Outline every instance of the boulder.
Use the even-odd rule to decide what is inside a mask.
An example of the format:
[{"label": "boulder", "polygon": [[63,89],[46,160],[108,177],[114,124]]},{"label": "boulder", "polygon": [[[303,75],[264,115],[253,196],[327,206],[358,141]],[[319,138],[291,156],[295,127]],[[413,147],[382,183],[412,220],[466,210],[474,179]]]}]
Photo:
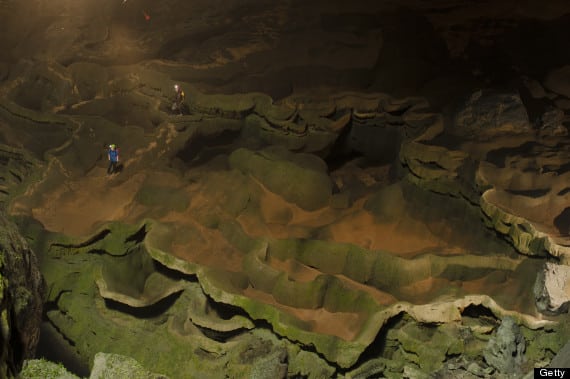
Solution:
[{"label": "boulder", "polygon": [[502,93],[480,90],[473,93],[470,97],[459,109],[455,114],[453,120],[453,125],[449,131],[452,134],[465,137],[475,137],[481,135],[493,135],[499,133],[519,133],[531,131],[531,127],[525,107],[519,95],[514,93]]},{"label": "boulder", "polygon": [[509,374],[520,373],[526,347],[526,343],[519,326],[512,317],[504,317],[495,335],[489,341],[483,354],[486,362],[491,366],[497,369],[498,373]]},{"label": "boulder", "polygon": [[566,128],[563,124],[564,119],[565,115],[563,110],[555,107],[550,107],[541,115],[540,122],[540,136],[564,136],[568,134],[568,130]]},{"label": "boulder", "polygon": [[42,359],[32,359],[24,362],[23,368],[19,375],[19,378],[24,379],[79,379],[79,377],[69,372],[63,365]]},{"label": "boulder", "polygon": [[264,357],[258,358],[253,365],[252,370],[250,375],[250,379],[283,379],[287,377],[287,351],[283,349],[284,350],[277,350]]},{"label": "boulder", "polygon": [[534,293],[538,310],[544,314],[555,315],[568,312],[570,301],[570,290],[568,285],[570,282],[570,267],[565,265],[560,265],[555,263],[547,262],[543,265],[543,270],[538,274],[534,288]]},{"label": "boulder", "polygon": [[145,369],[142,365],[132,358],[116,354],[97,353],[95,356],[92,371],[89,379],[125,378],[154,379],[168,379],[168,376],[153,373]]}]

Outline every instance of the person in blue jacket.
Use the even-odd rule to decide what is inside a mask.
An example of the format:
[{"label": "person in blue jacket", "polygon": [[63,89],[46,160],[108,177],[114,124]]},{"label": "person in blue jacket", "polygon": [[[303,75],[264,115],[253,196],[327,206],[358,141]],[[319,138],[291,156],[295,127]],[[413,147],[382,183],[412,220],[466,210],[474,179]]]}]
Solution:
[{"label": "person in blue jacket", "polygon": [[107,172],[107,174],[111,174],[115,172],[116,171],[119,160],[119,150],[115,144],[111,144],[110,146],[109,144],[108,156],[109,164]]}]

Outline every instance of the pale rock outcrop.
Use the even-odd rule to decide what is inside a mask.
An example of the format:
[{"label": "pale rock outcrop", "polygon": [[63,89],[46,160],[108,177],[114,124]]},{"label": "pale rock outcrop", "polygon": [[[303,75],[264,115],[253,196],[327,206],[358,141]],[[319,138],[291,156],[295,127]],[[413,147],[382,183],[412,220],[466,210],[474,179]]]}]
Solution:
[{"label": "pale rock outcrop", "polygon": [[552,315],[566,313],[570,304],[570,266],[557,264],[556,263],[546,262],[542,270],[537,277],[534,288],[537,309],[543,313]]},{"label": "pale rock outcrop", "polygon": [[449,131],[456,135],[468,137],[482,134],[486,135],[504,132],[513,133],[527,132],[531,129],[526,109],[519,95],[512,93],[497,93],[480,90],[473,93],[470,97],[455,115],[453,129]]},{"label": "pale rock outcrop", "polygon": [[168,379],[168,377],[164,375],[153,373],[144,368],[141,364],[132,358],[116,354],[97,353],[94,359],[92,371],[89,379],[127,378],[150,379]]}]

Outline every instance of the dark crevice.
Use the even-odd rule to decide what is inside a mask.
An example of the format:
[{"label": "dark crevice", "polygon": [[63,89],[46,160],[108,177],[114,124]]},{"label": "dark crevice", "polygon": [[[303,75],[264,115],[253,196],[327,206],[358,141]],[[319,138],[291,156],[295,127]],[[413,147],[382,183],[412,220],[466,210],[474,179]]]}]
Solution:
[{"label": "dark crevice", "polygon": [[[287,337],[276,332],[268,321],[263,319],[252,319],[246,311],[236,306],[223,303],[217,302],[208,296],[209,304],[222,318],[228,319],[236,315],[241,315],[251,320],[254,324],[254,329],[265,329],[276,335],[282,336],[282,337],[287,339]],[[306,345],[302,344],[302,349],[306,351],[311,352],[317,355],[338,371],[342,368],[334,362],[330,361],[312,345]],[[300,344],[298,341],[290,341],[296,344]],[[219,332],[216,332],[218,336],[220,336]]]},{"label": "dark crevice", "polygon": [[22,177],[13,171],[11,170],[9,170],[9,173],[15,178],[18,183],[21,183],[22,181]]},{"label": "dark crevice", "polygon": [[80,248],[85,247],[100,241],[104,239],[105,237],[111,233],[111,230],[107,229],[105,229],[86,241],[79,244],[72,244],[52,243],[49,248],[54,247],[76,248]]},{"label": "dark crevice", "polygon": [[219,317],[224,320],[228,320],[235,316],[242,316],[248,318],[250,318],[249,314],[239,307],[229,304],[218,302],[214,300],[208,296],[208,306],[213,310],[214,310]]},{"label": "dark crevice", "polygon": [[58,303],[62,295],[66,293],[70,293],[73,291],[69,290],[61,290],[57,295],[54,300],[44,303],[43,308],[43,317],[46,321],[47,319],[47,313],[50,311],[59,310]]},{"label": "dark crevice", "polygon": [[241,130],[235,130],[227,129],[218,133],[210,135],[197,134],[190,138],[176,156],[185,163],[191,166],[197,166],[205,163],[214,157],[221,154],[227,153],[231,151],[231,146],[238,140],[241,135]]},{"label": "dark crevice", "polygon": [[153,259],[153,267],[155,271],[171,279],[178,280],[183,280],[187,282],[191,282],[194,283],[198,282],[196,274],[188,274],[168,267],[163,264],[157,260]]},{"label": "dark crevice", "polygon": [[425,167],[430,168],[428,169],[442,170],[447,171],[447,169],[439,164],[438,162],[434,161],[432,161],[424,162],[416,159],[416,161]]},{"label": "dark crevice", "polygon": [[[373,342],[366,348],[357,361],[350,369],[351,370],[362,365],[366,362],[381,357],[389,359],[391,353],[387,344],[387,334],[389,330],[400,327],[407,317],[407,313],[401,312],[388,319],[377,334]],[[344,370],[345,372],[350,370]]]},{"label": "dark crevice", "polygon": [[561,235],[568,235],[570,232],[570,207],[566,207],[559,215],[554,218],[554,225],[558,230]]},{"label": "dark crevice", "polygon": [[[6,360],[6,364],[9,366],[9,370],[14,374],[18,372],[21,368],[21,364],[23,363],[23,359],[30,358],[24,356],[24,347],[20,338],[20,332],[17,327],[18,325],[17,314],[16,316],[14,308],[10,308],[9,313],[9,320],[6,320],[11,329],[9,346],[9,350],[12,353],[12,357]],[[7,303],[12,303],[10,298]]]},{"label": "dark crevice", "polygon": [[362,154],[352,149],[350,145],[350,138],[352,127],[352,119],[343,129],[336,139],[336,140],[325,159],[329,172],[334,172],[348,162],[357,158],[362,157]]},{"label": "dark crevice", "polygon": [[140,243],[143,241],[147,234],[146,225],[143,225],[137,232],[132,235],[131,235],[125,239],[125,243],[135,242],[136,243]]},{"label": "dark crevice", "polygon": [[205,336],[215,341],[219,342],[224,343],[233,338],[243,333],[247,330],[245,328],[241,328],[230,331],[219,331],[204,327],[194,324]]},{"label": "dark crevice", "polygon": [[108,309],[120,312],[126,314],[128,314],[139,319],[156,319],[164,315],[173,305],[180,296],[183,291],[179,291],[151,305],[143,307],[134,307],[109,299],[105,299],[105,304]]},{"label": "dark crevice", "polygon": [[134,250],[130,249],[125,251],[124,253],[120,254],[112,254],[107,251],[103,249],[89,249],[91,250],[87,251],[88,254],[92,254],[102,256],[120,257],[124,257],[130,254]]},{"label": "dark crevice", "polygon": [[50,321],[45,318],[40,328],[40,338],[37,346],[35,358],[38,359],[42,358],[54,362],[63,364],[66,369],[72,373],[82,378],[89,376],[90,372],[89,365],[82,361],[80,357],[73,351],[74,342],[65,336],[60,329]]},{"label": "dark crevice", "polygon": [[545,167],[543,172],[545,173],[550,172],[554,172],[558,175],[562,175],[570,171],[570,162],[568,162],[561,164],[557,169],[553,169],[547,168]]},{"label": "dark crevice", "polygon": [[505,190],[509,194],[521,196],[534,198],[538,198],[542,197],[546,195],[550,192],[550,188],[547,188],[543,189],[520,190],[509,189]]},{"label": "dark crevice", "polygon": [[407,106],[393,111],[389,111],[385,112],[392,116],[400,117],[404,115],[412,106],[413,105],[409,105]]},{"label": "dark crevice", "polygon": [[471,304],[461,311],[462,317],[467,317],[481,319],[485,319],[497,323],[499,322],[499,318],[488,308],[482,305],[478,304]]},{"label": "dark crevice", "polygon": [[507,157],[512,156],[516,156],[524,154],[526,156],[536,156],[536,153],[530,154],[528,153],[534,152],[537,145],[536,142],[527,142],[517,147],[511,148],[511,147],[492,150],[488,152],[485,159],[499,168],[505,168],[506,161]]}]

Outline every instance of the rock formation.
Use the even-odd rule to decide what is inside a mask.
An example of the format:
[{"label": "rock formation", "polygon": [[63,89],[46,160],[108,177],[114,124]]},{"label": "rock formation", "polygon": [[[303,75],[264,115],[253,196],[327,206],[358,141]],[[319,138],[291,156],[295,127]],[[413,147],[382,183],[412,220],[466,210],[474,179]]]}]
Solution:
[{"label": "rock formation", "polygon": [[42,309],[45,291],[45,283],[39,271],[37,260],[24,238],[18,233],[16,226],[7,219],[3,212],[0,216],[0,252],[2,264],[0,270],[1,290],[0,313],[2,318],[0,360],[0,376],[7,378],[15,376],[19,371],[25,359],[33,358],[39,338]]},{"label": "rock formation", "polygon": [[[34,0],[34,7],[13,1],[0,2],[0,16],[10,20],[27,15],[42,22],[36,30],[29,23],[1,22],[0,46],[8,52],[0,69],[0,200],[40,258],[49,289],[44,310],[46,325],[63,339],[66,352],[101,376],[99,365],[104,357],[174,378],[383,377],[509,377],[549,363],[570,337],[567,320],[569,263],[568,150],[569,74],[567,53],[552,52],[552,60],[539,58],[543,43],[532,38],[536,26],[555,43],[566,31],[563,2],[551,0],[549,8],[520,3],[514,13],[502,1],[482,8],[464,0],[452,6],[409,0],[404,9],[385,2],[263,2],[161,1],[74,2]],[[106,175],[108,144],[118,144],[122,156],[118,174]],[[176,83],[187,93],[183,116],[169,113]],[[27,328],[26,346],[33,346],[34,329]]]},{"label": "rock formation", "polygon": [[507,317],[502,320],[495,336],[490,339],[484,352],[484,357],[486,362],[500,373],[507,374],[516,373],[520,373],[521,367],[523,363],[526,344],[518,326],[513,319]]}]

